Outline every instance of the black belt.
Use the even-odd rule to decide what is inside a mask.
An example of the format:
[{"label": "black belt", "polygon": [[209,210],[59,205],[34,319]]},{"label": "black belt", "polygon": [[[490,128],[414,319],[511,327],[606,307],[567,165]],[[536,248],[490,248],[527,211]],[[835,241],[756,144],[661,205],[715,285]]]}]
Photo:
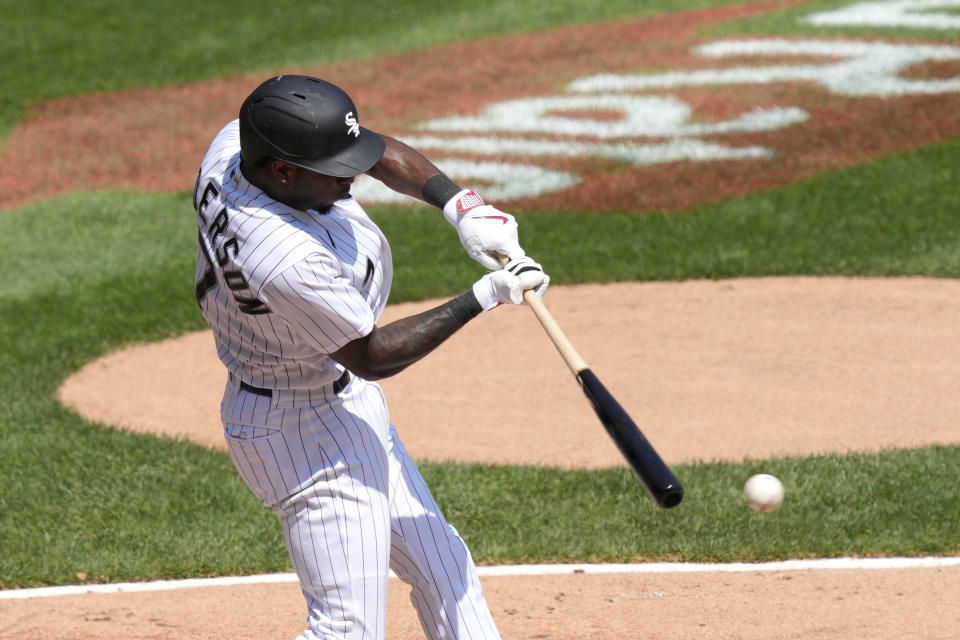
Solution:
[{"label": "black belt", "polygon": [[[240,381],[239,386],[241,389],[254,394],[266,397],[272,397],[272,390],[253,386],[243,381]],[[345,369],[340,378],[333,383],[333,390],[334,394],[339,394],[350,382],[350,372]]]}]

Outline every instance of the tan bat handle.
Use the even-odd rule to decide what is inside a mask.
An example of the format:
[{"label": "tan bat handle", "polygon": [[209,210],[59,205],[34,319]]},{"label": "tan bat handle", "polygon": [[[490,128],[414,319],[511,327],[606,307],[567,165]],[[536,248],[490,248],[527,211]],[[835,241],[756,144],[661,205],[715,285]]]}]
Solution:
[{"label": "tan bat handle", "polygon": [[523,295],[524,300],[533,312],[572,373],[576,376],[589,366],[577,352],[541,300],[533,290],[526,290]]},{"label": "tan bat handle", "polygon": [[[525,290],[523,294],[524,300],[531,309],[566,364],[575,377],[588,366],[584,359],[579,355],[541,300],[533,290]],[[504,265],[508,263],[508,258],[501,256],[499,261]]]}]

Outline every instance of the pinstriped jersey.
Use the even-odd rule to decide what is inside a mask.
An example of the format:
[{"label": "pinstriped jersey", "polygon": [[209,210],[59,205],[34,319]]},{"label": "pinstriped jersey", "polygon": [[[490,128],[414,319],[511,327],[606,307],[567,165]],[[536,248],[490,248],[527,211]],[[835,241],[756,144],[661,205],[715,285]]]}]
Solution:
[{"label": "pinstriped jersey", "polygon": [[343,368],[327,355],[372,331],[386,303],[392,280],[392,251],[381,231],[352,197],[338,201],[326,212],[297,210],[278,202],[247,181],[240,170],[239,120],[235,120],[218,132],[203,159],[194,194],[198,228],[198,249],[195,292],[203,315],[212,329],[219,358],[233,375],[254,386],[291,391],[316,389],[339,378]]}]

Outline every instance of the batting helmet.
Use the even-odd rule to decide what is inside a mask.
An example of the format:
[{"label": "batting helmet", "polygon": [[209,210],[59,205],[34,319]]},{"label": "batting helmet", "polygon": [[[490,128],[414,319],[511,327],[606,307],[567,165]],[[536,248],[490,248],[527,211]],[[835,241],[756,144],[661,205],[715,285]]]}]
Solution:
[{"label": "batting helmet", "polygon": [[378,134],[359,126],[356,106],[348,95],[337,86],[314,77],[283,74],[267,80],[254,90],[242,104],[239,117],[241,154],[245,163],[252,164],[266,157],[279,159],[321,174],[339,177],[355,176],[370,169],[382,156],[386,144]]}]

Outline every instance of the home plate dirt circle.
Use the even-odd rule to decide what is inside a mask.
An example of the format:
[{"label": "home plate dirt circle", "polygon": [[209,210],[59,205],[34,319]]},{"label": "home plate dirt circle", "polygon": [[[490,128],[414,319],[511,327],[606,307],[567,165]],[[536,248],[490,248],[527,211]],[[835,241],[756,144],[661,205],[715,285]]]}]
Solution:
[{"label": "home plate dirt circle", "polygon": [[[955,321],[960,315],[960,281],[930,279],[766,278],[552,287],[545,302],[569,338],[670,463],[910,447],[960,441],[960,348]],[[960,565],[927,568],[798,570],[487,576],[482,582],[504,638],[740,638],[744,639],[951,638],[960,626]],[[419,459],[520,463],[592,468],[623,464],[568,371],[528,308],[501,308],[481,316],[425,360],[384,384],[394,421],[413,456]],[[22,640],[43,637],[115,639],[125,638],[282,638],[295,636],[303,627],[303,603],[295,582],[186,589],[159,592],[73,595],[0,602],[0,637]],[[156,344],[133,346],[95,361],[63,383],[62,402],[90,419],[125,428],[190,439],[207,446],[222,447],[217,409],[225,378],[207,331]],[[403,640],[423,637],[403,584],[391,580],[387,638]],[[390,306],[383,322],[415,313],[436,301]]]},{"label": "home plate dirt circle", "polygon": [[[960,346],[955,323],[960,314],[960,281],[930,279],[764,278],[735,280],[638,283],[552,287],[544,301],[567,336],[668,462],[753,458],[827,452],[868,451],[960,441],[953,416],[960,415]],[[503,306],[474,320],[434,353],[396,377],[382,381],[394,423],[414,458],[591,468],[623,464],[620,454],[606,435],[570,373],[529,309]],[[132,347],[96,360],[66,381],[60,392],[64,403],[90,419],[140,431],[184,437],[208,446],[223,447],[218,410],[225,377],[208,330],[159,343]],[[389,306],[380,324],[432,307],[438,300]]]}]

